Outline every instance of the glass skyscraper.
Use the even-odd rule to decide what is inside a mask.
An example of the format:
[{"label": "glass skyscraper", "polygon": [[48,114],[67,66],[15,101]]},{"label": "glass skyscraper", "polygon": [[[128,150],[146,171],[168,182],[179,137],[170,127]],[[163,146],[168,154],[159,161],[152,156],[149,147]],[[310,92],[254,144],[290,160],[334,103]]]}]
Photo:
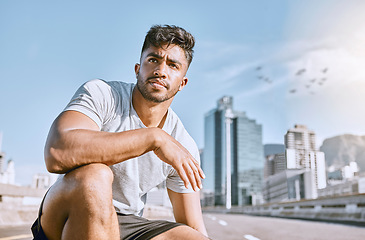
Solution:
[{"label": "glass skyscraper", "polygon": [[[215,205],[224,205],[226,202],[226,178],[227,180],[226,168],[227,148],[230,147],[231,167],[231,197],[232,205],[243,205],[250,204],[253,196],[261,195],[264,161],[264,157],[262,139],[262,126],[256,123],[256,121],[248,118],[245,113],[233,110],[233,98],[229,96],[225,96],[218,100],[217,108],[212,110],[205,114],[205,143],[203,161],[204,162],[203,169],[206,175],[204,182],[205,191],[209,191],[214,192],[214,199]],[[230,146],[227,147],[227,136],[230,136]],[[226,129],[230,130],[228,135]]]}]

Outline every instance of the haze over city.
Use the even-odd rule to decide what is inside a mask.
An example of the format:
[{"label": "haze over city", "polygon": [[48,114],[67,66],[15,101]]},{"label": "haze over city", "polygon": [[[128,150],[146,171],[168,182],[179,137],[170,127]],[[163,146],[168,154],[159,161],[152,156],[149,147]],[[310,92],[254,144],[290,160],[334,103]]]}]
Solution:
[{"label": "haze over city", "polygon": [[119,1],[98,2],[94,1],[67,1],[58,2],[38,1],[0,1],[0,8],[0,67],[1,79],[0,90],[0,130],[3,134],[1,150],[6,153],[6,160],[11,159],[15,160],[16,182],[29,185],[33,174],[46,171],[43,159],[43,150],[48,131],[53,121],[66,105],[73,94],[82,83],[95,78],[135,82],[134,64],[138,62],[144,35],[152,24],[172,24],[184,27],[196,37],[195,55],[187,76],[189,80],[187,87],[177,95],[172,106],[200,148],[204,148],[204,114],[216,106],[216,101],[225,94],[233,97],[234,109],[246,112],[247,116],[263,126],[263,143],[283,143],[285,132],[296,124],[304,124],[316,132],[318,147],[327,138],[346,133],[365,135],[365,112],[359,108],[359,103],[365,102],[365,50],[364,46],[365,36],[365,1],[342,1],[338,0],[310,1],[186,1],[182,3],[141,1],[126,3]]}]

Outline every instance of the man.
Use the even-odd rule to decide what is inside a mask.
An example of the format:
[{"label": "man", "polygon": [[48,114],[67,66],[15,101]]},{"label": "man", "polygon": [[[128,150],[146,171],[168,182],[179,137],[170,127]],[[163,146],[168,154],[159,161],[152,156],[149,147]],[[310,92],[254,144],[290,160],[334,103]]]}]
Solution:
[{"label": "man", "polygon": [[[201,180],[205,176],[198,163],[199,154],[195,143],[186,131],[179,119],[170,107],[175,95],[184,88],[188,81],[185,76],[192,59],[195,41],[192,35],[179,27],[166,25],[162,26],[157,25],[152,27],[147,34],[143,45],[139,64],[135,65],[137,85],[120,82],[106,82],[102,80],[90,81],[81,86],[65,109],[57,118],[51,127],[45,148],[45,160],[47,168],[50,172],[63,174],[47,193],[41,206],[39,217],[32,228],[35,239],[155,239],[208,239],[202,217],[198,190],[202,187]],[[147,192],[165,180],[173,209],[176,223],[164,221],[150,221],[141,217]]]}]

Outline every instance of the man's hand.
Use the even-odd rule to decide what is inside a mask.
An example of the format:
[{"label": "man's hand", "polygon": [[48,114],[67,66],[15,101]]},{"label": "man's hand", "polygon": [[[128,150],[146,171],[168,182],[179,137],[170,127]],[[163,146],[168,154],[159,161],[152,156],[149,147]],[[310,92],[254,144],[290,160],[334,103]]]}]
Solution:
[{"label": "man's hand", "polygon": [[163,161],[171,165],[177,172],[181,178],[184,182],[186,188],[188,188],[189,183],[190,183],[194,191],[202,188],[201,178],[205,178],[205,176],[197,161],[189,152],[189,151],[176,140],[168,134],[162,130],[161,130],[156,144],[156,148],[152,151]]}]

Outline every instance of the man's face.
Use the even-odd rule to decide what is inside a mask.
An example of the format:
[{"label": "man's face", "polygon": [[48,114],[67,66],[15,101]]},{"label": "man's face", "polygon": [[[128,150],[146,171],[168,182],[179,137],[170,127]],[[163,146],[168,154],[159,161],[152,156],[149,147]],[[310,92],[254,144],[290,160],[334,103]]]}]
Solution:
[{"label": "man's face", "polygon": [[141,58],[141,63],[135,65],[135,70],[137,78],[137,88],[145,99],[153,102],[160,103],[168,100],[174,97],[186,84],[188,79],[185,76],[188,66],[184,51],[179,46],[171,44],[168,48],[166,44],[161,47],[163,48],[151,46],[142,53]]}]

